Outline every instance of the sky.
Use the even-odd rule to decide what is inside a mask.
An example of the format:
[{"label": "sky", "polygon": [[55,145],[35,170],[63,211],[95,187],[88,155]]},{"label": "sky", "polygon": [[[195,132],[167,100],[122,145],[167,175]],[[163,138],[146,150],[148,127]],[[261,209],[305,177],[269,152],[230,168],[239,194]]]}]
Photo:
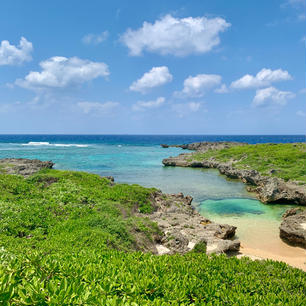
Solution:
[{"label": "sky", "polygon": [[254,1],[236,0],[168,0],[142,1],[56,0],[49,1],[31,0],[0,0],[0,134],[220,134],[305,134],[306,128],[305,51],[305,0],[258,0]]}]

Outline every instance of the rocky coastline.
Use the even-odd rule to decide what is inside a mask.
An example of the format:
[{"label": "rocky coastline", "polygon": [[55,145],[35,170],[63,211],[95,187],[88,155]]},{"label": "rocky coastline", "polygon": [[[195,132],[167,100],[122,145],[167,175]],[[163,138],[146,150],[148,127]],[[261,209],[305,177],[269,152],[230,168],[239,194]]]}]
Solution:
[{"label": "rocky coastline", "polygon": [[23,175],[21,176],[27,177],[35,173],[44,168],[51,169],[54,165],[54,163],[50,161],[41,161],[37,159],[31,160],[32,159],[16,158],[7,158],[3,159],[0,159],[0,171],[10,174]]},{"label": "rocky coastline", "polygon": [[[205,245],[207,254],[232,253],[237,253],[240,248],[240,240],[234,239],[236,227],[225,224],[218,224],[211,221],[202,216],[193,208],[191,204],[193,200],[191,196],[185,196],[181,193],[177,194],[165,194],[160,191],[156,191],[152,194],[151,199],[154,209],[153,213],[147,214],[145,216],[157,224],[161,232],[160,236],[156,238],[152,245],[147,248],[150,252],[161,255],[164,254],[173,254],[178,253],[183,254],[193,250],[199,244]],[[6,159],[0,159],[0,172],[16,175],[21,175],[26,178],[42,169],[46,168],[51,169],[55,163],[49,161],[45,161],[25,159],[8,158]],[[113,177],[105,177],[110,180],[112,186],[116,184]],[[139,216],[143,217],[144,215],[136,212]]]},{"label": "rocky coastline", "polygon": [[[218,161],[212,157],[212,158],[198,161],[192,160],[193,153],[184,153],[174,157],[170,157],[163,160],[164,166],[174,166],[200,168],[211,168],[218,169],[220,173],[232,179],[238,179],[247,185],[248,191],[254,192],[259,200],[265,203],[291,203],[304,206],[306,205],[306,190],[305,185],[300,185],[294,182],[286,182],[282,179],[275,177],[263,176],[258,171],[250,169],[248,170],[235,168],[232,161],[226,163]],[[196,143],[188,145],[188,150],[194,150],[197,152],[204,152],[211,150],[219,149],[237,145],[245,145],[242,143],[206,143]]]},{"label": "rocky coastline", "polygon": [[241,146],[246,145],[246,143],[238,142],[233,142],[221,141],[219,142],[198,142],[194,143],[177,145],[173,145],[161,144],[162,149],[163,148],[167,148],[172,147],[181,148],[185,150],[194,150],[202,152],[205,152],[209,150],[222,149],[229,148],[233,146]]},{"label": "rocky coastline", "polygon": [[155,192],[153,200],[157,210],[152,214],[148,215],[149,219],[157,223],[163,234],[159,244],[155,245],[159,254],[163,254],[186,253],[192,250],[199,244],[203,243],[206,247],[206,254],[217,253],[234,253],[238,252],[240,248],[240,240],[234,239],[236,227],[230,225],[214,223],[202,216],[191,206],[192,196],[185,196],[181,193],[177,194],[164,194],[161,192]]}]

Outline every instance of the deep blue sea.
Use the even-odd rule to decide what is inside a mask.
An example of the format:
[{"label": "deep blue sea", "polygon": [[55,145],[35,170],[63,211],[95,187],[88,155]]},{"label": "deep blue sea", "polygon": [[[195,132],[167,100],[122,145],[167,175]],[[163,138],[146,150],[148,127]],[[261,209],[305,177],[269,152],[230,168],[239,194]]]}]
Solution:
[{"label": "deep blue sea", "polygon": [[[256,200],[253,194],[248,193],[241,182],[227,179],[219,174],[217,170],[211,169],[197,169],[173,167],[163,167],[162,162],[164,158],[186,152],[179,148],[161,148],[160,144],[179,144],[203,141],[233,141],[244,142],[252,144],[273,142],[278,143],[305,142],[305,136],[297,135],[283,135],[271,136],[254,135],[250,136],[202,135],[82,135],[0,135],[0,158],[10,157],[49,160],[53,160],[56,169],[64,169],[93,172],[103,176],[110,175],[114,176],[115,181],[132,184],[138,184],[149,187],[156,187],[167,193],[174,193],[181,192],[193,196],[194,200],[193,204],[204,216],[221,223],[228,223],[238,226],[238,236],[245,245],[251,244],[262,249],[265,238],[269,240],[268,248],[274,243],[277,248],[284,248],[278,236],[278,228],[282,213],[292,205],[265,205]],[[260,235],[263,239],[257,239]]]}]

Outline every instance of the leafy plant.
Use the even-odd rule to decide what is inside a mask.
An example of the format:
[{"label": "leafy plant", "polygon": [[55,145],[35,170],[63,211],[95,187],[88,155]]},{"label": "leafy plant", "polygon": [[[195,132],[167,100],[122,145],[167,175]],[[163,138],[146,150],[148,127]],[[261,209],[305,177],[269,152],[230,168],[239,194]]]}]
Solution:
[{"label": "leafy plant", "polygon": [[182,305],[304,305],[306,297],[306,273],[282,263],[269,260],[263,261],[252,261],[246,258],[241,259],[218,256],[209,257],[205,254],[206,244],[198,244],[193,252],[183,255],[170,255],[156,256],[149,252],[155,244],[154,237],[161,234],[158,226],[147,218],[147,214],[141,214],[142,207],[146,207],[145,213],[154,209],[150,199],[154,189],[147,189],[137,185],[112,185],[109,180],[89,173],[49,170],[45,170],[27,179],[17,176],[0,174],[0,305],[30,305],[34,306],[51,305],[139,305],[143,306]]}]

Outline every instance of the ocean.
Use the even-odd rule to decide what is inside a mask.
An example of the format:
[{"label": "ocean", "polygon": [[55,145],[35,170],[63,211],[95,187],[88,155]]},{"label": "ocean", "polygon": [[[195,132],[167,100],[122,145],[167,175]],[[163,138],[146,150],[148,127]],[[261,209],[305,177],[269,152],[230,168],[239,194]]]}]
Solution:
[{"label": "ocean", "polygon": [[231,198],[248,198],[252,197],[246,191],[243,184],[239,182],[229,181],[220,176],[216,170],[210,170],[175,168],[167,168],[162,166],[162,159],[185,152],[178,148],[161,148],[160,144],[179,144],[203,141],[234,141],[250,143],[283,142],[305,142],[305,136],[297,135],[254,135],[250,136],[244,135],[239,136],[217,135],[0,135],[0,158],[10,157],[49,160],[53,160],[56,169],[65,169],[90,172],[105,176],[113,175],[117,182],[143,185],[149,187],[156,187],[167,193],[181,192],[192,195],[196,204],[206,200],[215,200]]},{"label": "ocean", "polygon": [[[52,160],[55,164],[55,169],[62,169],[91,172],[104,176],[113,175],[116,182],[142,185],[148,187],[156,187],[167,193],[176,193],[181,192],[194,198],[193,205],[202,215],[220,223],[232,224],[238,226],[237,235],[245,246],[261,249],[269,249],[272,245],[275,252],[294,252],[279,239],[278,228],[282,213],[294,205],[266,205],[256,200],[254,195],[246,191],[244,184],[236,180],[229,180],[219,174],[217,170],[211,169],[197,169],[173,167],[163,167],[162,159],[185,152],[179,148],[162,148],[159,144],[179,144],[203,141],[233,141],[244,142],[252,144],[274,142],[280,143],[299,142],[305,142],[305,136],[297,135],[264,135],[253,136],[199,135],[47,135],[0,135],[0,158],[13,157],[46,160]],[[269,241],[268,245],[264,245],[265,241]]]}]

